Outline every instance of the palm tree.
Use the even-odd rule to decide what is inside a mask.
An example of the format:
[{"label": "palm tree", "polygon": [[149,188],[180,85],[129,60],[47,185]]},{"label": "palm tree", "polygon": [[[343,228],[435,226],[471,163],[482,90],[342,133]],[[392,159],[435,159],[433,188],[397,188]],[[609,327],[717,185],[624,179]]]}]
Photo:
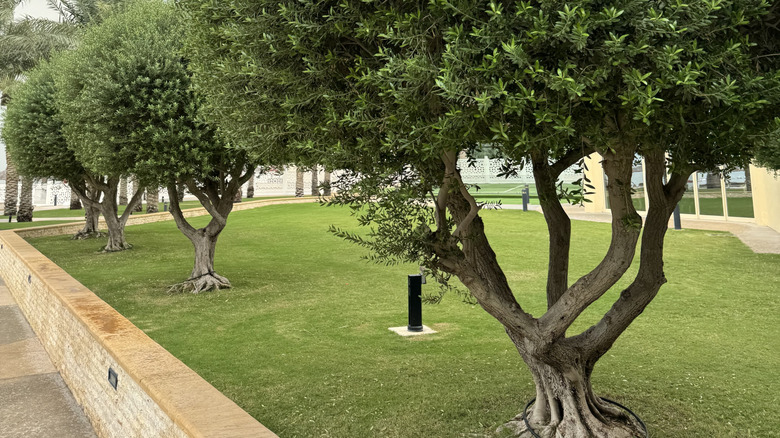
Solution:
[{"label": "palm tree", "polygon": [[7,150],[6,151],[6,161],[7,165],[6,174],[6,184],[4,210],[4,215],[8,216],[12,216],[16,215],[18,194],[18,176],[14,165]]},{"label": "palm tree", "polygon": [[323,196],[327,197],[332,195],[331,194],[331,189],[330,185],[331,181],[331,172],[326,169],[324,172],[323,179]]},{"label": "palm tree", "polygon": [[296,167],[296,176],[295,193],[295,197],[304,197],[304,174],[300,167]]},{"label": "palm tree", "polygon": [[[78,23],[84,23],[89,20],[88,11],[97,12],[97,0],[47,0],[48,4],[59,12],[63,18],[60,22],[43,19],[27,17],[21,20],[14,20],[14,10],[24,0],[0,0],[0,96],[0,105],[6,105],[15,83],[27,71],[35,66],[42,59],[48,59],[53,52],[72,47],[75,41]],[[16,170],[7,153],[7,169],[5,207],[5,214],[18,214],[18,221],[32,221],[32,182],[23,177],[19,211],[16,210],[16,192],[10,189],[16,186]]]},{"label": "palm tree", "polygon": [[122,177],[120,181],[119,192],[119,200],[118,205],[127,205],[128,201],[127,191],[128,181],[126,177]]},{"label": "palm tree", "polygon": [[33,207],[32,196],[33,180],[31,177],[23,176],[22,178],[21,191],[19,201],[19,208],[16,214],[17,222],[32,222],[33,216]]},{"label": "palm tree", "polygon": [[146,198],[147,206],[146,213],[158,213],[159,187],[148,187],[146,193]]},{"label": "palm tree", "polygon": [[314,165],[311,170],[311,194],[314,196],[319,196],[318,177],[318,166]]}]

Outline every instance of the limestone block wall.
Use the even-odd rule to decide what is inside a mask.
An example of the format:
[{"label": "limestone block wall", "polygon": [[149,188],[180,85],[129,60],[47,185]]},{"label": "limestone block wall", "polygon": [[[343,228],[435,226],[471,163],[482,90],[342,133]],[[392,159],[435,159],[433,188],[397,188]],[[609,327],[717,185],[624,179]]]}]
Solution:
[{"label": "limestone block wall", "polygon": [[[16,231],[0,231],[0,274],[78,402],[83,408],[100,437],[253,437],[268,438],[276,436],[98,297],[29,244]],[[311,202],[312,198],[311,199],[267,200],[238,204],[235,210],[285,203]],[[133,223],[144,223],[171,218],[168,213],[135,217]],[[116,372],[118,383],[115,390],[109,382],[109,368]],[[70,225],[59,226],[61,235]],[[51,227],[42,227],[49,233],[54,233]],[[191,210],[188,215],[204,214]]]}]

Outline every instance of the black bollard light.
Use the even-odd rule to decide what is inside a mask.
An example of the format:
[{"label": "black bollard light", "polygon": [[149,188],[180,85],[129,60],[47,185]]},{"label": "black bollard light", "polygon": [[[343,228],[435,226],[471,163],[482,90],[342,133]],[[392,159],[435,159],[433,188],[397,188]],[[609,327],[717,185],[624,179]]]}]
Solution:
[{"label": "black bollard light", "polygon": [[523,211],[528,211],[529,195],[529,188],[527,184],[526,183],[526,187],[522,189],[522,195]]},{"label": "black bollard light", "polygon": [[678,203],[674,208],[673,215],[674,229],[677,230],[681,230],[681,225],[680,208]]},{"label": "black bollard light", "polygon": [[415,332],[423,331],[422,318],[421,309],[422,311],[421,298],[421,289],[423,276],[419,273],[414,275],[408,275],[408,304],[409,322],[407,327],[408,331]]},{"label": "black bollard light", "polygon": [[57,206],[57,199],[58,199],[57,195],[54,195],[54,200],[53,198],[54,204],[54,206]]}]

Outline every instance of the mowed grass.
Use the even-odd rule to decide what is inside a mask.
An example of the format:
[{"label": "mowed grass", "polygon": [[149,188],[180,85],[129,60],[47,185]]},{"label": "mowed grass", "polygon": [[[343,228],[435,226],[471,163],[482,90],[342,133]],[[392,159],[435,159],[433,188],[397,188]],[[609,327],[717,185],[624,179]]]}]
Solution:
[{"label": "mowed grass", "polygon": [[[441,304],[424,306],[423,322],[440,333],[407,339],[388,332],[388,327],[406,325],[406,275],[417,272],[417,266],[382,266],[359,260],[364,251],[325,232],[330,224],[352,228],[355,222],[343,209],[291,204],[233,213],[217,247],[216,270],[232,280],[234,289],[198,295],[167,295],[166,286],[186,278],[192,264],[192,247],[170,221],[126,228],[133,251],[99,255],[100,241],[70,241],[68,236],[32,239],[32,243],[261,422],[282,437],[460,437],[489,432],[517,414],[534,393],[531,377],[499,324],[479,307],[462,303],[456,295],[448,295]],[[777,294],[780,281],[780,255],[756,255],[730,234],[687,230],[668,232],[666,270],[669,282],[650,306],[596,366],[593,387],[601,395],[629,406],[647,422],[653,437],[776,437],[780,429],[779,378],[780,305]],[[542,216],[536,212],[486,211],[484,215],[493,245],[522,304],[537,316],[543,311],[547,237]],[[605,253],[609,238],[609,224],[573,222],[572,278],[594,267]],[[577,330],[586,327],[607,310],[617,295],[617,288],[595,304],[576,323]],[[434,292],[431,283],[423,291]]]}]

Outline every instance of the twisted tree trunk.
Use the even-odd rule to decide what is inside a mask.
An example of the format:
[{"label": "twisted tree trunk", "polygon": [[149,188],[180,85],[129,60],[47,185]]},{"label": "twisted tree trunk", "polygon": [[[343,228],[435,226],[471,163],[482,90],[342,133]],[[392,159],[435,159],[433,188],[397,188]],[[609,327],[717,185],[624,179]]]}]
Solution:
[{"label": "twisted tree trunk", "polygon": [[233,195],[233,201],[234,203],[238,203],[242,202],[242,192],[241,187],[239,187],[237,192]]},{"label": "twisted tree trunk", "polygon": [[[84,206],[85,212],[85,224],[83,228],[71,238],[75,240],[83,240],[93,238],[102,237],[103,235],[99,230],[99,223],[100,209],[99,207],[100,193],[97,189],[88,189],[84,188],[82,192],[86,198],[81,202]],[[76,189],[72,187],[72,197],[81,198]]]},{"label": "twisted tree trunk", "polygon": [[32,197],[33,197],[33,178],[24,176],[22,179],[19,207],[17,214],[17,222],[32,222],[33,218],[33,209],[34,209]]},{"label": "twisted tree trunk", "polygon": [[157,213],[159,210],[158,204],[159,196],[159,188],[155,187],[154,188],[150,187],[151,188],[147,188],[146,195],[146,200],[147,206],[146,213]]},{"label": "twisted tree trunk", "polygon": [[99,187],[103,192],[103,198],[100,204],[100,208],[105,220],[108,231],[108,241],[102,252],[111,252],[122,251],[133,247],[125,239],[125,226],[132,211],[136,205],[140,205],[144,189],[143,187],[134,187],[136,190],[133,196],[130,200],[126,209],[120,217],[118,213],[117,194],[119,181],[118,178],[109,178],[105,184],[100,184]]},{"label": "twisted tree trunk", "polygon": [[80,210],[82,207],[82,203],[78,195],[75,190],[71,189],[70,205],[69,209],[72,210]]},{"label": "twisted tree trunk", "polygon": [[4,216],[14,216],[17,212],[18,188],[19,178],[14,164],[6,147],[6,161],[7,165],[6,174],[6,185],[4,205]]}]

